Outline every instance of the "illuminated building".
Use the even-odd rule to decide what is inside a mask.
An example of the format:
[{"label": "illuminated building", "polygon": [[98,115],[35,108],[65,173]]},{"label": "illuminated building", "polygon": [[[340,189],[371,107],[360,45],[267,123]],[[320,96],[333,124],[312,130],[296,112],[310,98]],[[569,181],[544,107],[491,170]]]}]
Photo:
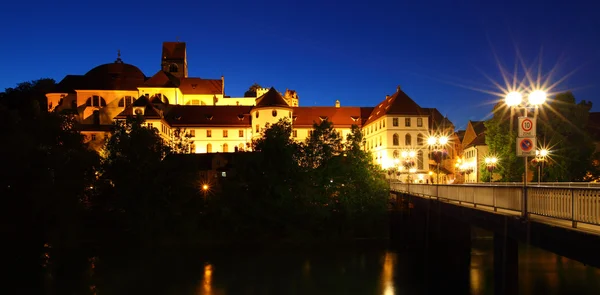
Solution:
[{"label": "illuminated building", "polygon": [[114,62],[98,66],[83,75],[68,75],[58,84],[55,92],[47,94],[49,110],[71,110],[76,116],[82,131],[93,148],[100,148],[114,120],[137,114],[144,116],[147,125],[156,128],[164,139],[169,140],[177,127],[191,135],[193,153],[224,153],[248,150],[249,144],[267,124],[273,124],[285,117],[292,122],[294,139],[302,141],[308,137],[314,123],[330,120],[345,139],[353,124],[360,126],[365,136],[365,149],[372,153],[374,161],[384,168],[394,165],[394,160],[401,151],[410,149],[416,151],[416,175],[426,175],[429,171],[429,157],[424,141],[442,121],[447,121],[446,127],[454,126],[435,109],[422,108],[398,87],[393,95],[389,95],[375,107],[343,107],[338,99],[331,107],[322,106],[306,107],[300,106],[298,94],[293,90],[287,90],[282,94],[273,88],[259,88],[253,97],[232,97],[225,94],[225,78],[209,79],[188,76],[186,42],[163,42],[161,68],[149,78],[135,66],[123,62],[120,53]]}]

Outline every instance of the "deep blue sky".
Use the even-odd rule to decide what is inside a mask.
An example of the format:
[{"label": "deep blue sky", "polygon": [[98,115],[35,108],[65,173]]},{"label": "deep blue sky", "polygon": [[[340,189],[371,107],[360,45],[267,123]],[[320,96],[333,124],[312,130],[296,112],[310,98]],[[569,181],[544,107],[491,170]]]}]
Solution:
[{"label": "deep blue sky", "polygon": [[126,1],[12,1],[3,4],[0,13],[0,65],[0,88],[12,87],[19,82],[48,77],[60,81],[66,74],[83,74],[97,65],[114,61],[119,48],[125,62],[136,65],[149,77],[159,69],[162,41],[187,41],[189,74],[205,78],[226,77],[226,95],[239,96],[254,82],[283,91],[287,88],[298,90],[301,105],[333,105],[338,98],[344,106],[374,106],[401,85],[403,90],[423,107],[436,107],[462,130],[468,120],[480,120],[490,113],[495,96],[468,88],[497,89],[483,74],[501,82],[501,75],[493,53],[511,69],[517,57],[516,47],[525,62],[531,65],[541,54],[544,73],[556,68],[554,81],[575,70],[556,90],[573,90],[578,100],[594,101],[594,111],[600,111],[600,19],[597,15],[600,5],[591,0],[553,1],[453,1],[449,0],[409,1],[197,1],[130,2]]}]

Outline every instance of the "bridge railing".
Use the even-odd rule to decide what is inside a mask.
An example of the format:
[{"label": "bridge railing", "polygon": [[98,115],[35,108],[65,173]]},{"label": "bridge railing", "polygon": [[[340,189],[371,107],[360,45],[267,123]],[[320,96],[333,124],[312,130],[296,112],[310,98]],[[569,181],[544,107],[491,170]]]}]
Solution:
[{"label": "bridge railing", "polygon": [[[562,187],[526,186],[527,206],[526,214],[532,214],[559,219],[572,221],[572,226],[576,227],[578,222],[600,225],[600,188],[576,187]],[[430,185],[424,184],[390,183],[392,191],[402,192],[424,197],[441,199],[461,203],[471,204],[475,206],[486,206],[495,210],[500,209],[523,212],[523,205],[524,187],[515,185],[484,185],[480,184],[474,185]]]}]

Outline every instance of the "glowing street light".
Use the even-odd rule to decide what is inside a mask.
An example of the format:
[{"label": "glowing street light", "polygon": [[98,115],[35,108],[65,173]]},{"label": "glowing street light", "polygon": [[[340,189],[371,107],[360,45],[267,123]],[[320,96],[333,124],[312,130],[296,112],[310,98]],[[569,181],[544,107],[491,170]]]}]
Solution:
[{"label": "glowing street light", "polygon": [[486,157],[485,159],[485,163],[487,167],[487,169],[490,174],[490,179],[489,181],[491,184],[493,176],[493,171],[496,167],[498,160],[497,158],[492,156],[493,157]]},{"label": "glowing street light", "polygon": [[508,93],[505,98],[505,102],[507,106],[511,107],[516,106],[521,104],[522,100],[522,94],[518,92],[513,92],[515,91]]},{"label": "glowing street light", "polygon": [[445,147],[448,143],[449,140],[447,136],[443,135],[439,135],[435,136],[428,136],[427,143],[437,167],[437,177],[436,184],[439,184],[439,167],[445,153]]}]

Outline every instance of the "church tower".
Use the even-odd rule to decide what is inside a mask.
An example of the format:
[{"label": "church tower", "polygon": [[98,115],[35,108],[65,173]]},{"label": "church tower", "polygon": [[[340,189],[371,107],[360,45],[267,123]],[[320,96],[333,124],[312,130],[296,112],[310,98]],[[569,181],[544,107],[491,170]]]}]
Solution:
[{"label": "church tower", "polygon": [[188,72],[186,50],[186,42],[163,42],[162,54],[161,63],[161,67],[163,71],[168,72],[176,77],[181,78],[188,78]]}]

